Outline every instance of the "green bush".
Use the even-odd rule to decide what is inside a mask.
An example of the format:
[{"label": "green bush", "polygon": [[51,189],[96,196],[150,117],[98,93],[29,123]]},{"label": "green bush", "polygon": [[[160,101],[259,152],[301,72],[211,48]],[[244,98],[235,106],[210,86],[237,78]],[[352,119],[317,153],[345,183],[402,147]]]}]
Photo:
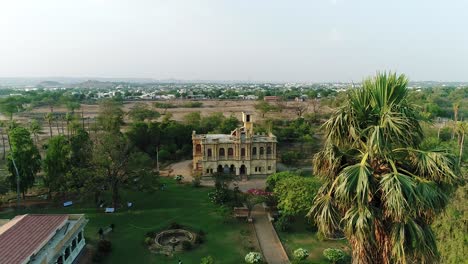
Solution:
[{"label": "green bush", "polygon": [[172,222],[171,224],[170,222],[169,229],[178,229],[182,228],[182,225],[176,222]]},{"label": "green bush", "polygon": [[200,244],[204,243],[205,239],[205,232],[203,230],[199,230],[195,237],[195,244]]},{"label": "green bush", "polygon": [[223,204],[229,201],[229,195],[228,190],[227,190],[223,188],[218,188],[213,191],[209,193],[208,194],[210,200],[215,204]]},{"label": "green bush", "polygon": [[296,174],[291,172],[280,172],[272,174],[267,178],[266,183],[266,189],[269,191],[273,191],[276,186],[277,183],[281,180],[287,178],[298,176],[300,176]]},{"label": "green bush", "polygon": [[323,253],[324,257],[328,259],[331,263],[336,263],[344,259],[346,255],[342,250],[335,248],[328,248],[323,251]]},{"label": "green bush", "polygon": [[282,216],[278,218],[278,219],[275,223],[275,227],[279,230],[285,232],[290,230],[291,228],[291,222],[288,217],[284,216]]},{"label": "green bush", "polygon": [[293,253],[294,259],[299,260],[299,261],[304,260],[309,256],[309,252],[305,249],[301,248],[296,249]]},{"label": "green bush", "polygon": [[149,246],[153,244],[154,240],[152,237],[146,237],[145,240],[145,244]]},{"label": "green bush", "polygon": [[181,246],[182,244],[182,249],[185,250],[191,250],[193,246],[191,242],[184,240],[186,241],[182,241]]},{"label": "green bush", "polygon": [[177,108],[177,106],[173,104],[170,103],[156,102],[153,104],[155,108]]},{"label": "green bush", "polygon": [[215,262],[213,257],[211,256],[205,256],[207,257],[203,257],[201,260],[200,264],[214,264]]},{"label": "green bush", "polygon": [[203,106],[203,103],[201,102],[189,102],[185,103],[181,106],[188,108],[199,108]]},{"label": "green bush", "polygon": [[193,178],[192,182],[192,186],[196,188],[201,186],[201,177],[202,177],[199,173],[197,176],[196,174]]}]

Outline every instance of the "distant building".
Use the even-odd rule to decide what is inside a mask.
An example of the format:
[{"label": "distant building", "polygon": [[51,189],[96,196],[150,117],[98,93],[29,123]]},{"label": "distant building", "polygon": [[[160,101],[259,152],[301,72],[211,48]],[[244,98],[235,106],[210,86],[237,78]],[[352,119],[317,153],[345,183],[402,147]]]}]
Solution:
[{"label": "distant building", "polygon": [[6,222],[0,223],[0,263],[17,264],[44,264],[48,263],[67,264],[74,263],[78,256],[85,246],[84,232],[84,228],[87,222],[83,214],[41,215],[28,214],[17,216]]},{"label": "distant building", "polygon": [[280,101],[280,97],[278,96],[264,96],[264,101],[269,102],[276,102]]},{"label": "distant building", "polygon": [[192,135],[193,147],[193,170],[195,174],[200,174],[204,176],[212,175],[216,173],[229,173],[237,175],[244,179],[251,175],[268,175],[276,172],[276,138],[272,133],[264,134],[254,134],[254,123],[252,118],[252,114],[243,112],[242,115],[243,126],[232,131],[231,134],[197,134],[194,130]]}]

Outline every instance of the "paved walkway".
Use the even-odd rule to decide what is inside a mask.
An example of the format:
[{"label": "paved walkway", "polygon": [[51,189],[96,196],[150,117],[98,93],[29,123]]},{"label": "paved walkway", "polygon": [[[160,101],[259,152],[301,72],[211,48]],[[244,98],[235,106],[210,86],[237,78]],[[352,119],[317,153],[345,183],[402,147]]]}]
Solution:
[{"label": "paved walkway", "polygon": [[290,263],[287,255],[272,224],[269,220],[267,214],[264,210],[261,205],[256,205],[253,210],[252,214],[254,218],[254,225],[257,236],[265,261],[269,264],[286,264]]}]

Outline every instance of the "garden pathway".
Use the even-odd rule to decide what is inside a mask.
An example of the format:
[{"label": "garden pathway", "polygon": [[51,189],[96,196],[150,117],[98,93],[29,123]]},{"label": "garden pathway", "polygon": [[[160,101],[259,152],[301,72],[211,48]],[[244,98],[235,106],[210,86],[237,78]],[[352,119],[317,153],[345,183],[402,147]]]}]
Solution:
[{"label": "garden pathway", "polygon": [[290,263],[287,255],[275,230],[271,222],[269,221],[267,211],[266,213],[261,205],[256,205],[253,210],[252,213],[254,220],[254,225],[256,233],[265,261],[269,264],[285,264]]}]

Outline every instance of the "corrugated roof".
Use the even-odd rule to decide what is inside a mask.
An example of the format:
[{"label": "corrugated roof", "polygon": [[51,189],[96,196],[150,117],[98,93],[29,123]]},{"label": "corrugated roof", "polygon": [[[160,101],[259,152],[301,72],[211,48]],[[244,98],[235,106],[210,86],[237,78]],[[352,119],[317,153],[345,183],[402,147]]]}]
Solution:
[{"label": "corrugated roof", "polygon": [[18,216],[11,220],[14,223],[8,228],[3,230],[0,234],[0,263],[17,264],[23,263],[39,250],[55,235],[56,231],[64,225],[68,219],[68,215],[21,215],[23,216]]}]

